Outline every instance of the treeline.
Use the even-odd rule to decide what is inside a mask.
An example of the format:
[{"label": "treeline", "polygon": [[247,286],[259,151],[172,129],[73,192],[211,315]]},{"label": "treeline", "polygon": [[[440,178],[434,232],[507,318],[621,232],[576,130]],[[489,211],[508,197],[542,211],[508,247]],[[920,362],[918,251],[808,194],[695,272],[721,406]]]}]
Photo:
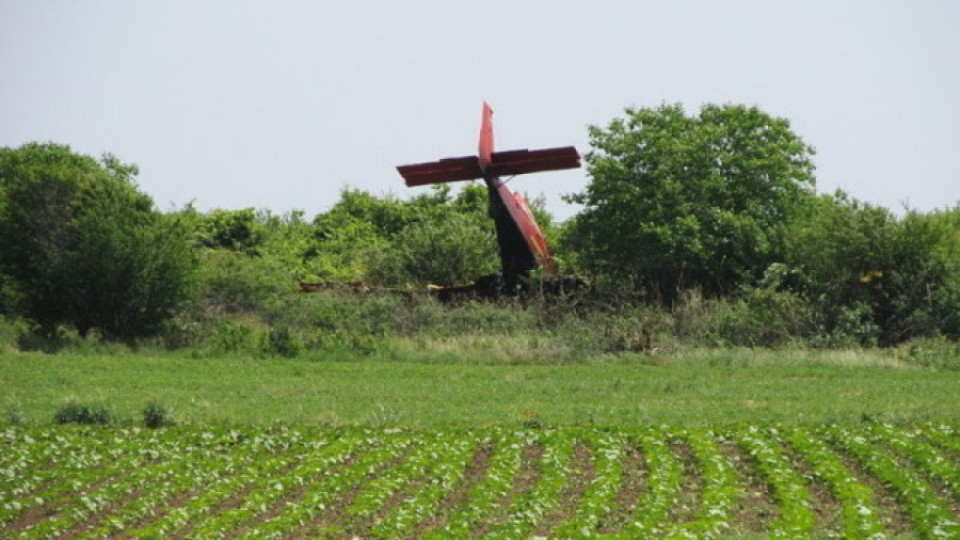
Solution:
[{"label": "treeline", "polygon": [[[555,225],[538,200],[532,206],[563,272],[584,275],[593,286],[573,297],[504,299],[500,302],[441,306],[428,295],[428,285],[462,285],[499,271],[493,224],[487,214],[487,193],[483,185],[441,186],[408,200],[347,189],[331,209],[310,219],[298,210],[281,216],[257,209],[160,212],[135,184],[136,168],[108,155],[98,160],[53,143],[0,149],[0,348],[54,348],[63,343],[113,343],[286,355],[335,348],[356,352],[375,348],[378,338],[500,334],[544,337],[577,354],[649,350],[675,344],[759,346],[892,346],[923,338],[950,348],[960,336],[960,207],[896,216],[890,210],[859,202],[844,194],[816,195],[812,148],[790,130],[789,123],[752,107],[708,105],[692,116],[675,104],[648,109],[630,109],[604,127],[591,127],[591,150],[586,156],[589,185],[571,198],[583,208],[572,220]],[[313,295],[297,294],[299,281],[329,282],[335,290]],[[336,284],[363,283],[338,293]]]}]

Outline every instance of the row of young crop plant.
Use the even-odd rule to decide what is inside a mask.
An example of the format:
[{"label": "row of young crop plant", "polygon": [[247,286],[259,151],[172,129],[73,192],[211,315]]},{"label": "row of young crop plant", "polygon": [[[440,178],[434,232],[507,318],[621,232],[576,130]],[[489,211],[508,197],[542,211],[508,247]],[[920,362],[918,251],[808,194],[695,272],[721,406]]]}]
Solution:
[{"label": "row of young crop plant", "polygon": [[[195,538],[371,537],[404,538],[582,536],[704,538],[756,533],[779,537],[877,538],[909,533],[925,538],[960,538],[960,433],[950,425],[892,426],[872,424],[856,427],[741,426],[718,429],[594,429],[590,428],[441,430],[341,429],[226,429],[178,427],[157,430],[82,427],[8,428],[0,430],[0,538],[188,537]],[[744,519],[751,482],[763,484],[771,513],[761,521]],[[892,523],[889,515],[906,515],[910,523]],[[822,500],[813,493],[828,492],[829,508]]]},{"label": "row of young crop plant", "polygon": [[[166,430],[104,430],[59,428],[39,433],[39,438],[28,433],[22,438],[42,442],[31,446],[38,466],[27,474],[8,477],[12,490],[2,489],[4,521],[16,525],[20,516],[19,536],[28,537],[85,536],[100,537],[128,529],[136,520],[151,516],[173,498],[209,485],[221,478],[243,478],[234,474],[251,466],[258,458],[274,454],[281,448],[290,448],[298,440],[295,433],[243,435],[233,430],[216,434],[208,431]],[[23,506],[22,500],[33,501],[33,506]],[[37,519],[38,512],[47,518]]]},{"label": "row of young crop plant", "polygon": [[[890,488],[908,513],[918,533],[924,537],[947,538],[960,538],[960,525],[957,513],[945,498],[936,493],[928,475],[910,466],[907,461],[885,450],[882,438],[879,445],[872,440],[878,433],[872,429],[862,433],[837,428],[830,430],[827,435],[841,448],[850,454],[871,474]],[[951,494],[955,500],[959,493],[954,490]],[[889,434],[893,428],[886,428],[883,433]],[[944,486],[949,493],[950,485]],[[957,468],[958,464],[954,463],[952,468]]]}]

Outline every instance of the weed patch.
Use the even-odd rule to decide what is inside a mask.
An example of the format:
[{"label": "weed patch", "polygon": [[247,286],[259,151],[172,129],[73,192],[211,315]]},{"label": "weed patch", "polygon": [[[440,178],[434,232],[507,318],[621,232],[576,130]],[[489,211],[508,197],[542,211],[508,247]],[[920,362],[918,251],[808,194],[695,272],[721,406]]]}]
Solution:
[{"label": "weed patch", "polygon": [[108,425],[116,422],[116,416],[110,407],[105,404],[86,404],[71,399],[58,408],[54,417],[55,424],[69,424]]}]

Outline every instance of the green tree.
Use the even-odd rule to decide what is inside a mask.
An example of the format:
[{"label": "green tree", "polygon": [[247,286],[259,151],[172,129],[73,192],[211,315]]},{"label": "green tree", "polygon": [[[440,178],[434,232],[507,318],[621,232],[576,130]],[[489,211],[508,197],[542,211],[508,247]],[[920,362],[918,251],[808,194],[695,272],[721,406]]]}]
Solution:
[{"label": "green tree", "polygon": [[886,209],[857,201],[842,192],[820,197],[810,219],[795,223],[790,235],[786,258],[796,277],[794,286],[821,314],[825,333],[838,341],[849,340],[866,345],[893,345],[914,337],[944,335],[960,338],[960,210],[934,212],[930,214],[911,212],[899,219]]},{"label": "green tree", "polygon": [[304,280],[309,273],[307,266],[307,256],[312,248],[313,242],[314,228],[310,222],[304,219],[304,211],[296,210],[280,215],[275,215],[265,210],[261,210],[258,214],[258,222],[264,233],[264,239],[261,250],[266,255],[274,258],[287,269],[290,278],[294,280]]},{"label": "green tree", "polygon": [[259,223],[256,211],[252,208],[238,210],[225,210],[219,209],[213,210],[200,218],[197,227],[198,240],[201,246],[211,248],[222,248],[256,254],[257,248],[265,241],[265,234],[264,227]]},{"label": "green tree", "polygon": [[699,287],[709,296],[730,292],[761,277],[765,268],[782,257],[783,240],[788,223],[803,213],[813,197],[813,149],[791,130],[788,120],[772,117],[755,107],[704,105],[698,116],[687,116],[680,105],[664,105],[657,108],[626,109],[626,117],[612,120],[606,128],[590,127],[591,151],[586,157],[591,181],[585,191],[569,198],[585,206],[566,229],[565,244],[578,253],[579,264],[592,273],[633,284],[659,301],[672,302],[682,288]]},{"label": "green tree", "polygon": [[31,143],[16,149],[0,148],[0,184],[4,193],[0,214],[0,271],[9,277],[8,289],[18,312],[48,328],[68,323],[84,333],[95,327],[108,336],[128,338],[152,334],[191,294],[196,262],[189,241],[189,231],[173,216],[166,216],[156,211],[150,198],[137,190],[132,180],[138,170],[108,155],[100,160],[74,153],[65,145]]}]

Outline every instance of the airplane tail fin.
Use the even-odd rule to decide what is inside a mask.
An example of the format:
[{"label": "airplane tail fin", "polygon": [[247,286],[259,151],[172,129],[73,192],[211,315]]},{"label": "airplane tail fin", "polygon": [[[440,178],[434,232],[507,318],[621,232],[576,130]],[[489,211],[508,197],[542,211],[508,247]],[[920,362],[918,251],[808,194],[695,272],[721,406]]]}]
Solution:
[{"label": "airplane tail fin", "polygon": [[489,168],[492,163],[494,151],[493,130],[493,125],[492,121],[493,111],[487,102],[484,101],[482,107],[482,115],[481,126],[478,149],[479,163],[481,169],[485,170]]}]

